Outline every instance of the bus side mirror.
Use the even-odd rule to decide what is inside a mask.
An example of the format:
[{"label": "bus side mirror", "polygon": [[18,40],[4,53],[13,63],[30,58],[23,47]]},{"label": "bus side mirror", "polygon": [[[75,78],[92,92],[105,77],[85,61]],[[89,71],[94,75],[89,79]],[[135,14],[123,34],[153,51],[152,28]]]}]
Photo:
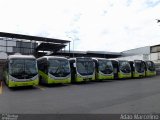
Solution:
[{"label": "bus side mirror", "polygon": [[73,63],[73,67],[77,68],[76,67],[76,63]]}]

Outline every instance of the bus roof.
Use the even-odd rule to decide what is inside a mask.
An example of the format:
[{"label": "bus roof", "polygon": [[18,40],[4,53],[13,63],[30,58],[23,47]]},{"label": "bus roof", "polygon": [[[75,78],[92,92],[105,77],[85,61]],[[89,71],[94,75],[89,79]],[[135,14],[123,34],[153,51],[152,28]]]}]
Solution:
[{"label": "bus roof", "polygon": [[76,57],[72,58],[69,58],[69,60],[76,60],[77,58],[80,59],[78,58],[83,59],[91,59],[92,61],[92,58],[90,57]]},{"label": "bus roof", "polygon": [[31,58],[34,59],[36,58],[32,55],[10,55],[9,54],[8,59],[18,58],[22,58],[29,59]]},{"label": "bus roof", "polygon": [[142,60],[135,59],[134,62],[139,61],[137,62],[142,61],[140,62],[144,61]]},{"label": "bus roof", "polygon": [[49,59],[53,59],[57,58],[62,59],[68,59],[66,57],[58,56],[44,56],[36,59],[39,60],[45,58],[48,60]]},{"label": "bus roof", "polygon": [[91,59],[98,60],[105,60],[112,61],[106,58],[93,58]]}]

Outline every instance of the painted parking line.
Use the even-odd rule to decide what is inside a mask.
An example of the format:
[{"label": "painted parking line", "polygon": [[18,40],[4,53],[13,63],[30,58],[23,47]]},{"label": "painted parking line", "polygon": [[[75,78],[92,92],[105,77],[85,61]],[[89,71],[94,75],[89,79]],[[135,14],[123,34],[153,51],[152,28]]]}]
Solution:
[{"label": "painted parking line", "polygon": [[34,86],[37,88],[44,91],[46,89],[42,86],[38,85],[39,86]]},{"label": "painted parking line", "polygon": [[2,94],[3,90],[2,80],[0,83],[0,94]]}]

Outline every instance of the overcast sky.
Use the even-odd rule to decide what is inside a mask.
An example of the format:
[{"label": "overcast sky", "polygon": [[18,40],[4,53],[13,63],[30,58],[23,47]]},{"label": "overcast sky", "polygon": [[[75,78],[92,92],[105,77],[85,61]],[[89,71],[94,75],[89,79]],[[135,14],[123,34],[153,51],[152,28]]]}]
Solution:
[{"label": "overcast sky", "polygon": [[[160,19],[160,0],[0,0],[0,32],[7,32],[23,34],[34,35],[53,38],[64,39],[74,41],[74,50],[85,50],[104,51],[119,52],[121,51],[139,47],[151,45],[160,44],[160,24],[157,23],[156,19]],[[71,42],[71,49],[73,49],[73,42]]]}]

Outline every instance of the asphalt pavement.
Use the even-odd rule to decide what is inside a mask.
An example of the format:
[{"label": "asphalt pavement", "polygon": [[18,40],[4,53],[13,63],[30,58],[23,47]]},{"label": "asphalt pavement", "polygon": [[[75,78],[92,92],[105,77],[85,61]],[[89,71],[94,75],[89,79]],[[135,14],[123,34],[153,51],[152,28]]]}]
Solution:
[{"label": "asphalt pavement", "polygon": [[70,113],[77,114],[98,114],[121,113],[160,113],[160,76],[155,76],[146,78],[138,79],[117,80],[98,82],[91,82],[80,84],[56,85],[51,85],[47,86],[42,85],[35,87],[25,87],[13,89],[10,89],[3,84],[1,85],[0,90],[0,113],[28,114],[66,114]]}]

